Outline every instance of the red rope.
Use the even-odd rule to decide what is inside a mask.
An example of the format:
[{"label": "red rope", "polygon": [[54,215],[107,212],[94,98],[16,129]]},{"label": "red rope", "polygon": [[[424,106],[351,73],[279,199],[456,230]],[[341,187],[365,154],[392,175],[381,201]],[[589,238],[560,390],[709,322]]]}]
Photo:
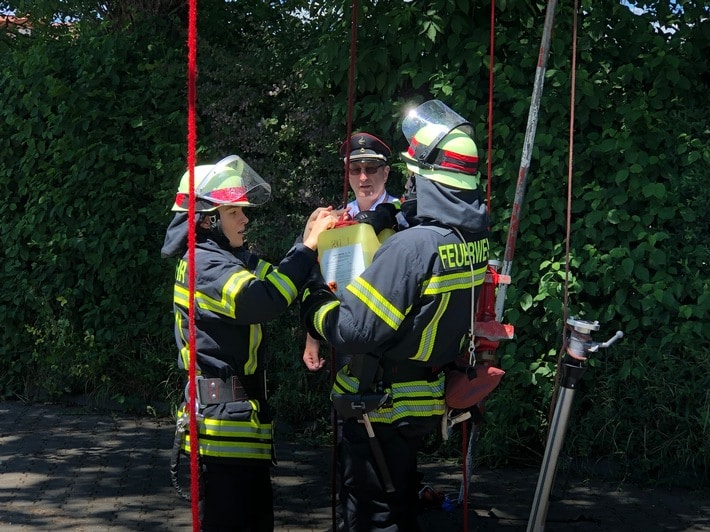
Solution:
[{"label": "red rope", "polygon": [[[195,242],[196,238],[194,224],[190,223],[188,233],[189,340],[189,379],[188,388],[189,403],[187,407],[189,414],[191,491],[191,503],[193,532],[199,532],[200,526],[198,506],[199,500],[198,433],[195,408],[196,402],[196,340],[194,302],[195,282]],[[188,79],[187,83],[188,103],[188,114],[187,157],[189,176],[189,191],[188,218],[191,222],[195,218],[194,178],[196,158],[196,76],[197,72],[196,63],[197,33],[196,25],[197,9],[197,0],[189,0],[188,37]]]},{"label": "red rope", "polygon": [[464,421],[462,424],[462,445],[463,467],[462,473],[463,497],[463,531],[468,532],[468,477],[467,473],[468,463],[468,445],[467,426],[468,422]]},{"label": "red rope", "polygon": [[[489,85],[488,114],[488,134],[487,157],[487,209],[490,214],[491,211],[492,166],[492,145],[493,123],[493,98],[494,76],[494,55],[495,33],[495,0],[491,0],[490,17],[489,58]],[[469,499],[468,486],[469,482],[467,476],[467,447],[466,424],[464,421],[462,433],[462,451],[464,456],[463,465],[463,528],[464,532],[468,532],[468,497]],[[494,274],[496,277],[495,281],[497,285],[497,274]]]},{"label": "red rope", "polygon": [[494,48],[495,34],[494,30],[495,24],[495,0],[492,0],[491,4],[490,15],[489,74],[489,90],[488,113],[488,136],[487,159],[487,207],[489,214],[491,211],[491,195],[492,173],[492,144],[493,122],[493,104],[494,70]]},{"label": "red rope", "polygon": [[566,259],[565,280],[564,303],[564,323],[566,324],[567,318],[569,287],[570,255],[571,212],[573,177],[573,161],[575,102],[576,68],[578,17],[578,0],[575,0],[574,7],[573,36],[572,50],[570,106],[569,137],[568,180],[567,202],[566,225]]},{"label": "red rope", "polygon": [[[557,371],[555,377],[552,396],[548,413],[548,421],[553,419],[559,392],[560,371],[567,344],[567,326],[569,291],[570,259],[571,212],[573,175],[573,155],[576,79],[578,19],[578,0],[575,0],[574,9],[572,44],[570,107],[568,163],[566,221],[565,281],[564,286],[562,341],[557,357]],[[548,423],[547,436],[549,436],[550,428]]]},{"label": "red rope", "polygon": [[[353,0],[351,27],[351,41],[349,71],[348,92],[348,103],[346,129],[346,142],[348,142],[352,134],[352,119],[354,104],[355,71],[357,48],[357,30],[358,0]],[[348,189],[349,182],[348,175],[350,155],[350,150],[346,150],[345,164],[344,168],[343,199],[342,204],[347,205]]]}]

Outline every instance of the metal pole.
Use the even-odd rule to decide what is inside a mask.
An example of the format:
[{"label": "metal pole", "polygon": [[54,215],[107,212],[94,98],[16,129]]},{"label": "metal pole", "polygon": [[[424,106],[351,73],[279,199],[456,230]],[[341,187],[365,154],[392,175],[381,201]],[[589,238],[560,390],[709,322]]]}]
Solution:
[{"label": "metal pole", "polygon": [[555,476],[556,467],[566,431],[571,407],[575,393],[575,389],[562,388],[553,419],[543,460],[527,528],[527,532],[540,532],[544,530],[552,484]]},{"label": "metal pole", "polygon": [[588,355],[596,352],[601,348],[606,348],[622,337],[623,333],[619,331],[609,340],[603,343],[593,342],[591,338],[591,332],[599,329],[599,323],[569,318],[566,324],[572,327],[570,339],[566,349],[567,353],[562,368],[561,390],[547,441],[532,507],[528,523],[527,532],[540,532],[544,530],[549,503],[549,497],[557,466],[559,455],[564,439],[575,390],[586,369],[586,363]]},{"label": "metal pole", "polygon": [[[509,225],[504,258],[502,264],[501,275],[510,275],[519,225],[520,217],[525,195],[528,174],[533,148],[538,119],[538,115],[551,39],[551,35],[557,0],[549,0],[547,4],[546,13],[531,102],[522,152],[515,197]],[[498,288],[495,307],[496,321],[502,321],[507,285],[502,284]]]}]

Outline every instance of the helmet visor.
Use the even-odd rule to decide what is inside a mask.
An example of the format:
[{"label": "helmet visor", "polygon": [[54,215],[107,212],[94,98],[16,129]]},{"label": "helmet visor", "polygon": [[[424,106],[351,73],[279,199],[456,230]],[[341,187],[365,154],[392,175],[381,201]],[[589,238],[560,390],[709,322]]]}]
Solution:
[{"label": "helmet visor", "polygon": [[263,204],[270,198],[271,188],[242,158],[236,155],[232,155],[216,163],[211,171],[199,182],[195,189],[196,197],[200,200],[205,200],[216,206],[224,205],[247,206],[257,206]]},{"label": "helmet visor", "polygon": [[[436,146],[448,133],[457,128],[469,135],[473,135],[473,128],[469,122],[439,100],[430,100],[409,111],[403,121],[402,130],[410,146],[411,155],[416,161],[425,162]],[[436,131],[436,134],[422,143],[422,139],[415,139],[415,135],[425,127],[429,131]]]}]

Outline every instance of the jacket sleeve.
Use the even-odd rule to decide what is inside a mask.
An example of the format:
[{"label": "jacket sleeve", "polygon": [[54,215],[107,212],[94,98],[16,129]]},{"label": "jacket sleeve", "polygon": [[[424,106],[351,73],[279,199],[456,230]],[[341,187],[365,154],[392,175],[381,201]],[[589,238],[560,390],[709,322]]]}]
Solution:
[{"label": "jacket sleeve", "polygon": [[266,322],[274,319],[284,312],[295,300],[317,259],[316,252],[299,243],[290,250],[276,268],[271,264],[252,255],[245,265],[241,256],[238,267],[230,267],[220,274],[213,293],[206,297],[202,304],[210,306],[209,310],[234,319],[240,324],[253,324]]},{"label": "jacket sleeve", "polygon": [[431,268],[427,258],[419,255],[416,244],[405,231],[397,234],[387,240],[375,255],[370,266],[346,287],[339,304],[324,302],[319,311],[312,314],[311,326],[338,351],[352,354],[379,351],[381,347],[395,339],[401,325],[411,311],[421,303],[421,291],[424,280]]}]

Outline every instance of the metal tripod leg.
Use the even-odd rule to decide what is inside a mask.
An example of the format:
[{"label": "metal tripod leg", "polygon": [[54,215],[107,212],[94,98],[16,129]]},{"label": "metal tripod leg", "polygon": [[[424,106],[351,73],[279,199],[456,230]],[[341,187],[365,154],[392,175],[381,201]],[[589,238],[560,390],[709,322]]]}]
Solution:
[{"label": "metal tripod leg", "polygon": [[559,456],[564,439],[575,390],[562,387],[555,411],[547,442],[539,477],[526,532],[540,532],[544,530],[552,484],[554,480]]},{"label": "metal tripod leg", "polygon": [[571,407],[576,387],[586,369],[585,363],[589,354],[596,353],[599,349],[608,347],[623,336],[623,332],[619,331],[610,339],[606,342],[600,343],[592,341],[590,333],[599,329],[599,322],[589,322],[570,317],[566,323],[572,327],[567,350],[567,355],[562,365],[562,375],[560,393],[551,424],[535,495],[527,528],[527,532],[540,532],[544,530],[548,510],[550,490],[555,476],[560,451],[563,444]]}]

